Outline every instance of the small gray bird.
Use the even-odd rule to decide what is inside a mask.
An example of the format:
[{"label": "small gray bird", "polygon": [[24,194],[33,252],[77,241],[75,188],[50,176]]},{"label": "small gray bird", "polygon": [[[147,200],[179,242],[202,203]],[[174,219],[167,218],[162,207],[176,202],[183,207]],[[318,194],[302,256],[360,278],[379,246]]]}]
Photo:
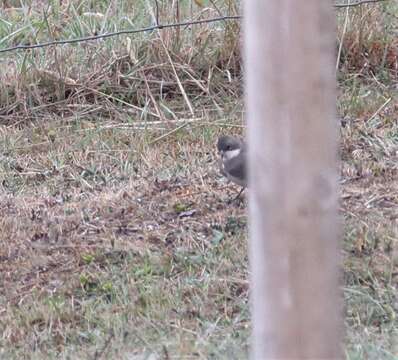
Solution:
[{"label": "small gray bird", "polygon": [[246,147],[243,141],[237,138],[227,135],[223,135],[218,139],[217,146],[218,151],[220,155],[220,169],[221,173],[231,181],[236,184],[242,187],[242,188],[238,195],[234,200],[238,199],[242,192],[247,187],[246,156]]}]

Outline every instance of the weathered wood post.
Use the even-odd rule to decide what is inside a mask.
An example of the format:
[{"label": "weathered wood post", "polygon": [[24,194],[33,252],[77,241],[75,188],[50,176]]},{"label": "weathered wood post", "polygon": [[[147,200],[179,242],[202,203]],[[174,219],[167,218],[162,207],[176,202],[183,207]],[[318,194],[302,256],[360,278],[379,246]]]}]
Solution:
[{"label": "weathered wood post", "polygon": [[252,359],[335,359],[341,357],[341,328],[338,282],[338,243],[339,229],[337,217],[337,126],[335,116],[334,46],[335,42],[333,7],[331,1],[305,0],[245,0],[245,58],[247,101],[249,165],[250,256],[252,277],[253,335]]}]

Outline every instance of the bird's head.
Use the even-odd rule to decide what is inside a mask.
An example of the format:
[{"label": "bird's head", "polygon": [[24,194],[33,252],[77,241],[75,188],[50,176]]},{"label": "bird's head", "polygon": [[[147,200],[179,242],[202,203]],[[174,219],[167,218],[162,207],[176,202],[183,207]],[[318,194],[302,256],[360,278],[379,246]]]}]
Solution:
[{"label": "bird's head", "polygon": [[219,138],[217,144],[217,149],[223,160],[229,160],[239,154],[242,148],[242,142],[237,138],[228,135],[224,135],[220,137]]}]

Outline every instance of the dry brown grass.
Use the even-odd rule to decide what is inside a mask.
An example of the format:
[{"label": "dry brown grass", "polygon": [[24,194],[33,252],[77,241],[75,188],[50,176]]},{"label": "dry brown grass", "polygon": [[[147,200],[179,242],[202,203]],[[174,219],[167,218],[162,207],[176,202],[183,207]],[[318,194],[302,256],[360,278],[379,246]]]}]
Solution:
[{"label": "dry brown grass", "polygon": [[[28,119],[37,120],[50,113],[65,117],[100,117],[113,118],[121,121],[178,119],[187,115],[201,115],[207,109],[223,111],[228,98],[236,99],[241,92],[241,64],[239,48],[239,23],[226,22],[157,31],[84,43],[80,46],[69,46],[6,54],[2,64],[6,71],[0,73],[0,118],[3,123],[13,124]],[[70,1],[49,8],[47,16],[43,19],[41,7],[31,6],[27,14],[17,8],[5,13],[7,20],[18,19],[37,29],[36,39],[40,42],[40,35],[55,39],[79,37],[83,32],[91,34],[115,28],[138,28],[147,26],[148,19],[154,21],[155,10],[144,1],[137,3],[125,1],[120,8],[106,2],[98,3],[98,13],[92,13],[90,3]],[[219,16],[218,11],[236,15],[237,7],[235,2],[227,1],[219,8],[201,8],[173,1],[173,8],[169,8],[164,2],[160,3],[159,22],[170,23],[193,19],[204,19]],[[31,28],[21,32],[13,38],[8,33],[12,29],[4,25],[4,35],[11,37],[10,43],[31,43]],[[135,20],[127,20],[126,15]]]},{"label": "dry brown grass", "polygon": [[[166,325],[170,337],[179,334],[181,340],[167,348],[173,353],[190,354],[200,336],[201,318],[218,323],[220,310],[226,316],[221,322],[239,321],[231,329],[247,328],[248,320],[238,309],[246,304],[247,296],[245,244],[245,211],[243,207],[225,205],[233,190],[220,180],[209,141],[213,142],[219,130],[214,131],[209,139],[202,131],[183,129],[178,133],[150,147],[147,142],[158,137],[155,133],[143,138],[133,132],[129,135],[133,151],[112,151],[124,140],[104,131],[92,134],[91,143],[77,151],[67,152],[72,145],[66,142],[67,137],[47,143],[38,139],[42,145],[24,161],[24,154],[17,151],[15,158],[19,161],[14,170],[9,169],[3,183],[1,251],[2,295],[0,310],[2,314],[3,343],[23,348],[13,354],[23,354],[33,346],[39,358],[57,350],[68,352],[67,344],[71,335],[79,345],[82,340],[75,332],[82,331],[90,335],[89,323],[97,318],[95,314],[87,315],[88,308],[95,313],[99,302],[110,303],[105,316],[113,315],[119,320],[104,326],[92,325],[102,333],[92,346],[82,347],[77,354],[84,357],[92,355],[107,331],[116,332],[119,341],[123,328],[145,327],[146,322],[158,322],[159,329]],[[111,351],[159,351],[159,338],[143,340],[132,335],[135,340],[132,348],[127,345]],[[83,141],[87,133],[75,132],[74,142]],[[108,150],[102,152],[98,147],[107,142]],[[133,317],[126,323],[120,320],[125,316]],[[198,345],[202,354],[208,353]]]},{"label": "dry brown grass", "polygon": [[340,61],[340,69],[345,74],[356,74],[365,78],[369,76],[382,77],[384,81],[398,77],[398,41],[396,36],[397,26],[397,9],[395,4],[385,4],[381,3],[378,5],[362,6],[347,12],[341,11],[339,14],[341,25],[339,29],[338,37],[342,45]]}]

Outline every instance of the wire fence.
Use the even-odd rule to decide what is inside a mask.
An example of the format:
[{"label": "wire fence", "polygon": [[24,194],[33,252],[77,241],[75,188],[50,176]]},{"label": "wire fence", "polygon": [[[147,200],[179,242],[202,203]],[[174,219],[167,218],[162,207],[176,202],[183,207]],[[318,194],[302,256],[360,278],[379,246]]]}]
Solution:
[{"label": "wire fence", "polygon": [[[155,25],[137,29],[129,29],[84,37],[69,39],[49,41],[48,42],[26,45],[22,44],[2,49],[0,49],[0,53],[13,52],[13,51],[34,49],[67,44],[71,44],[91,41],[124,35],[141,33],[170,28],[186,27],[194,25],[234,20],[233,21],[239,20],[243,17],[239,15],[221,16],[213,18],[188,21],[168,24],[159,24],[158,5],[156,0],[156,7],[157,11],[156,16],[156,23]],[[334,7],[338,9],[358,6],[366,4],[384,2],[390,0],[363,0],[352,2],[348,0],[348,2],[343,4],[334,4]]]},{"label": "wire fence", "polygon": [[76,43],[96,40],[101,39],[128,34],[133,34],[145,32],[150,32],[159,29],[182,27],[187,26],[231,20],[236,20],[241,18],[241,16],[237,15],[235,16],[225,16],[207,19],[198,20],[175,23],[167,24],[162,25],[160,24],[138,29],[128,29],[115,32],[108,33],[95,35],[91,36],[72,39],[58,40],[43,43],[28,45],[19,45],[3,49],[0,49],[0,53],[8,52],[16,50],[25,50],[30,49],[47,47],[55,45],[70,44]]}]

